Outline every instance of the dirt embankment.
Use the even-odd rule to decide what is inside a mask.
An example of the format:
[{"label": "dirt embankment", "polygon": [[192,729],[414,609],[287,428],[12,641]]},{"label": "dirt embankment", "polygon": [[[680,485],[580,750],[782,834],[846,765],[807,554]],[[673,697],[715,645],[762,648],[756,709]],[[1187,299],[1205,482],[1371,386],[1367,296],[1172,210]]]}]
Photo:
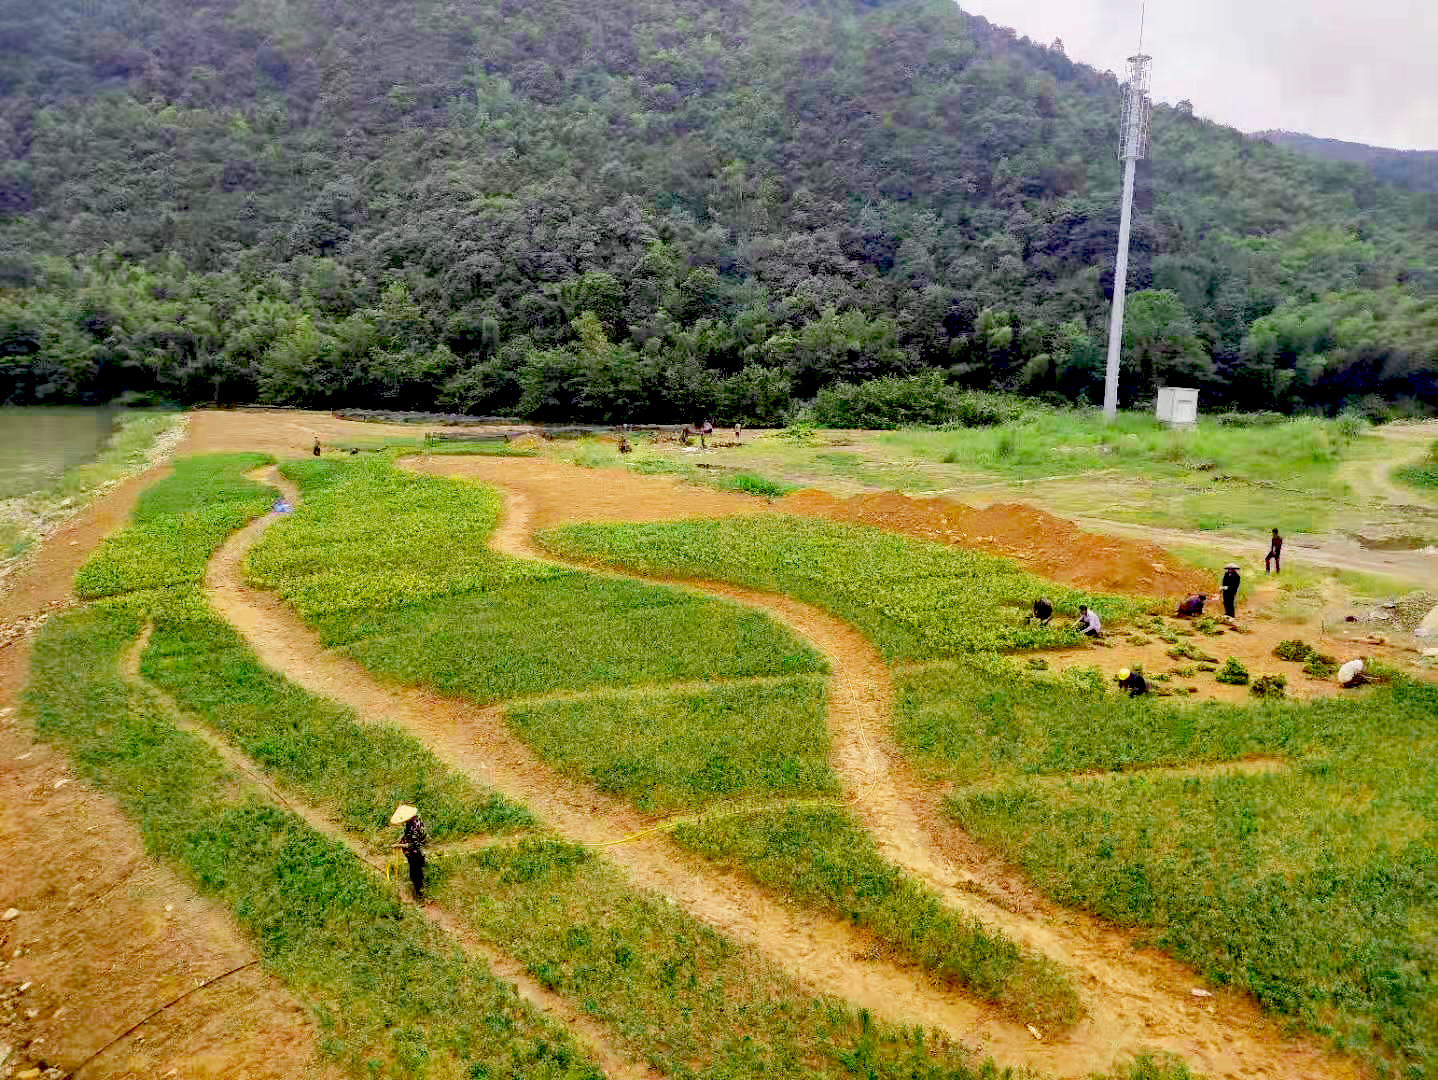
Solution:
[{"label": "dirt embankment", "polygon": [[781,511],[876,526],[902,534],[1012,558],[1038,576],[1080,588],[1142,596],[1169,597],[1216,589],[1204,574],[1180,562],[1154,544],[1084,532],[1073,523],[1026,504],[1000,503],[978,509],[944,499],[916,499],[896,493],[861,495],[842,500],[823,491],[807,490],[788,495],[775,506]]}]

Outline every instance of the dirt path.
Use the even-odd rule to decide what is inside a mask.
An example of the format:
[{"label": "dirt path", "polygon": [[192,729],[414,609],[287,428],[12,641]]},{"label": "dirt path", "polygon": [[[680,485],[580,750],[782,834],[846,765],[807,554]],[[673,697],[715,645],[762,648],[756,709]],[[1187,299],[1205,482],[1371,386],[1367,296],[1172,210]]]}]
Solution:
[{"label": "dirt path", "polygon": [[[1080,914],[1057,911],[948,822],[940,809],[941,793],[922,785],[911,775],[890,736],[893,691],[889,669],[866,639],[842,620],[791,598],[716,583],[686,581],[681,584],[749,606],[784,623],[824,655],[831,667],[827,716],[832,764],[858,815],[891,860],[936,888],[950,905],[1050,957],[1081,978],[1080,992],[1090,1016],[1075,1029],[1053,1042],[1057,1052],[1042,1067],[1062,1075],[1099,1070],[1146,1047],[1173,1052],[1210,1076],[1310,1078],[1360,1075],[1361,1070],[1310,1041],[1287,1041],[1246,995],[1226,991],[1202,1005],[1188,991],[1199,982],[1191,972],[1159,952],[1136,953],[1129,937]],[[506,515],[490,541],[494,549],[516,557],[558,561],[532,546],[531,510],[525,496],[507,490]],[[985,1046],[1003,1061],[1026,1060],[1008,1057],[996,1047]]]},{"label": "dirt path", "polygon": [[[425,691],[384,685],[355,662],[326,650],[318,638],[275,596],[246,587],[241,576],[242,558],[271,519],[261,519],[235,535],[216,554],[207,573],[206,591],[217,610],[243,635],[265,663],[309,691],[345,703],[365,722],[393,724],[418,736],[449,766],[526,805],[543,823],[564,837],[599,849],[636,887],[673,900],[695,917],[747,946],[813,991],[845,999],[893,1022],[936,1028],[969,1045],[978,1043],[1004,1061],[1021,1061],[1059,1076],[1071,1072],[1060,1045],[1039,1046],[1024,1028],[935,984],[924,974],[872,956],[877,943],[846,922],[796,909],[735,875],[723,873],[672,845],[663,831],[624,802],[566,778],[537,758],[504,724],[502,707],[483,707]],[[1114,1057],[1107,1047],[1096,1047],[1079,1072],[1108,1067]],[[299,494],[275,473],[264,476],[293,499]]]},{"label": "dirt path", "polygon": [[[112,799],[76,780],[61,752],[35,740],[16,716],[29,668],[29,632],[43,616],[70,604],[72,576],[106,534],[125,522],[141,490],[161,473],[156,470],[113,487],[61,526],[7,581],[0,607],[0,656],[0,859],[8,871],[0,877],[0,909],[15,907],[21,915],[0,927],[0,995],[15,1002],[12,1020],[0,1020],[0,1041],[15,1051],[9,1065],[18,1070],[45,1061],[71,1070],[121,1032],[189,989],[255,957],[247,938],[223,909],[203,898],[174,869],[147,856],[139,832]],[[317,1028],[310,1017],[277,980],[254,966],[207,987],[149,1022],[124,1043],[100,1057],[81,1074],[82,1080],[147,1080],[168,1075],[183,1080],[222,1076],[245,1080],[335,1080],[339,1074],[317,1059]]]},{"label": "dirt path", "polygon": [[[519,997],[545,1015],[568,1027],[608,1076],[620,1080],[660,1080],[662,1074],[634,1061],[614,1048],[609,1032],[533,979],[519,962],[482,941],[462,920],[435,903],[415,904],[404,885],[396,891],[407,903],[462,946],[471,959],[481,960],[496,976],[511,983]],[[139,663],[152,631],[148,627],[123,657],[121,673],[127,682],[152,698],[178,727],[202,739],[234,770],[249,781],[248,786],[278,806],[298,816],[314,830],[345,847],[374,874],[385,877],[387,865],[335,819],[292,792],[286,792],[266,778],[262,768],[225,739],[186,712],[170,696],[142,676]],[[450,851],[462,845],[450,845]]]},{"label": "dirt path", "polygon": [[1438,421],[1419,424],[1390,424],[1374,429],[1369,437],[1383,439],[1387,444],[1388,453],[1378,458],[1350,462],[1344,466],[1341,474],[1361,497],[1393,507],[1417,507],[1438,510],[1438,500],[1415,489],[1398,483],[1393,478],[1393,472],[1402,467],[1418,463],[1427,457],[1430,449],[1438,439]]}]

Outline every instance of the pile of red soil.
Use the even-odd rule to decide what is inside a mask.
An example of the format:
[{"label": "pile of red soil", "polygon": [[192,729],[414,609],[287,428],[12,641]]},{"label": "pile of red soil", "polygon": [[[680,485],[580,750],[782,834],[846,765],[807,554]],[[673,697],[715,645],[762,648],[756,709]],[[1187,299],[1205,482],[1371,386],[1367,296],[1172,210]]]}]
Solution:
[{"label": "pile of red soil", "polygon": [[1010,557],[1038,576],[1085,589],[1155,597],[1173,597],[1216,588],[1203,573],[1177,560],[1156,545],[1085,532],[1071,522],[1024,504],[994,504],[981,510],[944,499],[915,499],[892,492],[839,499],[823,491],[806,490],[792,493],[776,505],[780,511],[871,525],[919,538]]}]

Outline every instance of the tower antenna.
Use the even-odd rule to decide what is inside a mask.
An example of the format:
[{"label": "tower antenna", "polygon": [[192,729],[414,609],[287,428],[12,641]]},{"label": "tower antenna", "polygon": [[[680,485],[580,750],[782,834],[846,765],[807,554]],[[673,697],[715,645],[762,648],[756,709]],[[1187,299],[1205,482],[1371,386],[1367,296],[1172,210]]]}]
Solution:
[{"label": "tower antenna", "polygon": [[[1152,106],[1150,95],[1152,58],[1142,53],[1140,44],[1140,52],[1128,59],[1129,77],[1124,98],[1120,127],[1120,156],[1124,170],[1121,212],[1105,380],[1104,415],[1109,423],[1116,419],[1118,400],[1118,384],[1123,335],[1133,204],[1137,161],[1149,155]],[[1146,8],[1146,0],[1141,5],[1140,43],[1143,36]]]}]

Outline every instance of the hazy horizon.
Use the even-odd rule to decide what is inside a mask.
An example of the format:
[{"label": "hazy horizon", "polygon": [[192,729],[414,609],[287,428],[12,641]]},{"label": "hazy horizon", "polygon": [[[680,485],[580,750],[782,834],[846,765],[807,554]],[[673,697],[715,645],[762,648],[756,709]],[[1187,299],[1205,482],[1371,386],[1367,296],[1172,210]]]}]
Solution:
[{"label": "hazy horizon", "polygon": [[[1266,5],[1220,0],[1203,4],[1149,0],[1143,49],[1154,56],[1154,98],[1170,104],[1187,98],[1200,116],[1250,132],[1275,129],[1402,150],[1438,150],[1438,96],[1431,90],[1433,57],[1438,54],[1438,5],[1419,5],[1410,0],[1371,0],[1361,7],[1332,0],[1271,0]],[[959,7],[1045,44],[1061,38],[1071,59],[1122,75],[1125,60],[1138,46],[1140,0],[959,0]]]}]

